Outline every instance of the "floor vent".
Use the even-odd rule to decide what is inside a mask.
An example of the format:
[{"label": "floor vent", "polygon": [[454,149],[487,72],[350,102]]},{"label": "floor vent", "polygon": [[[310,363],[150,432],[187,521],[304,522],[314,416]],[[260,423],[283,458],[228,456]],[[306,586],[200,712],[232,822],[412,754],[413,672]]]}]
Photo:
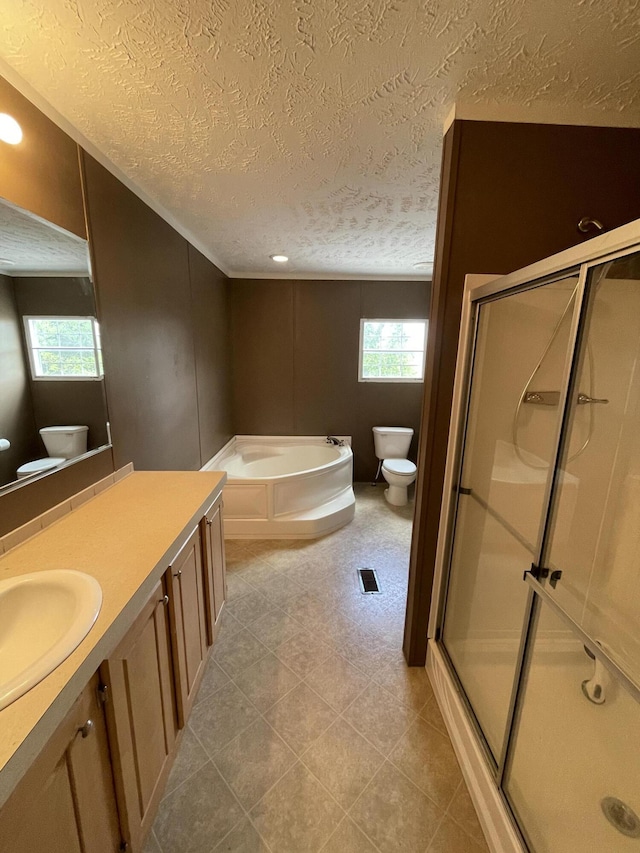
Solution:
[{"label": "floor vent", "polygon": [[375,570],[368,568],[362,568],[357,570],[361,591],[364,594],[379,594],[381,591],[378,582]]}]

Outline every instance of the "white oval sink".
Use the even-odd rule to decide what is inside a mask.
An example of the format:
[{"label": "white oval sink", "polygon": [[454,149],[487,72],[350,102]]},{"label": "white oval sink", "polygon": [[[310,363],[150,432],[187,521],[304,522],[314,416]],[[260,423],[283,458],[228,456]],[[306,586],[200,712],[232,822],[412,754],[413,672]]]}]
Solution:
[{"label": "white oval sink", "polygon": [[23,575],[0,582],[0,710],[10,704],[43,679],[70,655],[88,633],[98,616],[102,601],[102,591],[100,585],[93,577],[81,572],[70,570],[51,570]]}]

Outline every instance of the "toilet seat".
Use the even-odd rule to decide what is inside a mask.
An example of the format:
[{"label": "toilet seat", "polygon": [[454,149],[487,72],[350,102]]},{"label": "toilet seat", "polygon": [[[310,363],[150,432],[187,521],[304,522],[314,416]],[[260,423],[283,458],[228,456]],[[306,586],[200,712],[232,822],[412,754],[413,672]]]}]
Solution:
[{"label": "toilet seat", "polygon": [[44,457],[21,465],[17,470],[17,474],[18,478],[30,476],[50,470],[56,467],[67,460],[63,457]]},{"label": "toilet seat", "polygon": [[385,459],[383,463],[382,468],[393,474],[408,476],[414,476],[417,470],[416,465],[411,461],[407,459]]}]

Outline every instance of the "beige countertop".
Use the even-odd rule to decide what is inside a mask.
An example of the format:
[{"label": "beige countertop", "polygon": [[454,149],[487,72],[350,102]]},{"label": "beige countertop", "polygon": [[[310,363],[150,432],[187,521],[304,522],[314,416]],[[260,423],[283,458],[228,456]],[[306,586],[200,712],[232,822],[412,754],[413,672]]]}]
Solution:
[{"label": "beige countertop", "polygon": [[0,580],[31,572],[52,569],[74,569],[92,575],[102,586],[103,600],[98,619],[87,636],[70,656],[40,683],[0,712],[0,806],[4,803],[21,777],[58,726],[89,679],[122,639],[181,545],[222,490],[226,477],[225,472],[134,472],[99,494],[0,558]]}]

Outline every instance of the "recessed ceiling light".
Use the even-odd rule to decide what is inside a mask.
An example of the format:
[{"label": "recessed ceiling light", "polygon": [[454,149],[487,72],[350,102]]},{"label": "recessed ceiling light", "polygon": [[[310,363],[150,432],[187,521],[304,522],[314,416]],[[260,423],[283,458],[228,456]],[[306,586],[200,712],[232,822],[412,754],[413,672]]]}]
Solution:
[{"label": "recessed ceiling light", "polygon": [[414,269],[424,269],[431,268],[433,265],[433,261],[429,261],[425,260],[424,261],[420,261],[413,264]]},{"label": "recessed ceiling light", "polygon": [[5,113],[0,113],[0,140],[13,145],[20,143],[23,136],[21,127],[13,117]]},{"label": "recessed ceiling light", "polygon": [[280,263],[284,263],[288,261],[289,260],[288,256],[281,254],[274,254],[269,257],[275,262]]},{"label": "recessed ceiling light", "polygon": [[0,266],[11,266],[15,265],[15,262],[9,259],[4,258],[0,258]]}]

